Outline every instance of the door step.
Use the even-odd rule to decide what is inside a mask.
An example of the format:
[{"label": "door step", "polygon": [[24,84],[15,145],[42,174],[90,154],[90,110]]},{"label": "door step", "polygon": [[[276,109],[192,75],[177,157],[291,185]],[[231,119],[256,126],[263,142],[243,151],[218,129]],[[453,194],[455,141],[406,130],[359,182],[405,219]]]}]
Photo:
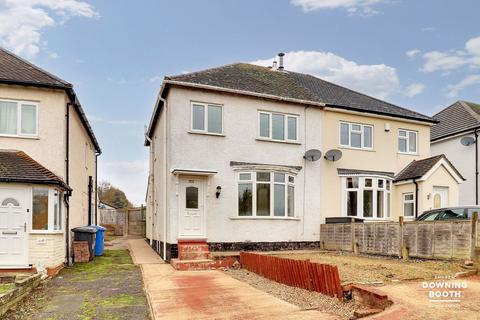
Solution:
[{"label": "door step", "polygon": [[223,268],[231,268],[237,260],[233,258],[228,258],[226,259],[221,259],[217,260],[209,259],[184,260],[176,259],[171,259],[170,263],[176,270],[183,271],[190,271],[209,270],[213,270]]},{"label": "door step", "polygon": [[234,259],[213,259],[206,240],[178,240],[178,259],[171,259],[170,263],[175,269],[184,271],[189,270],[208,270],[222,268],[230,268],[236,260]]}]

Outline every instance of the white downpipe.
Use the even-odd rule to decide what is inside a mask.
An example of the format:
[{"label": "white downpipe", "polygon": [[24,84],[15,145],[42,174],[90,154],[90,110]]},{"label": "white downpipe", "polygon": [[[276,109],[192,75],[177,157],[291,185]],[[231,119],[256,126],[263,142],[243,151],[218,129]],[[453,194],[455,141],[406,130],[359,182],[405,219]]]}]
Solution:
[{"label": "white downpipe", "polygon": [[[147,133],[145,133],[145,139],[149,142],[150,146],[150,164],[151,172],[149,175],[149,183],[151,182],[152,201],[151,206],[152,210],[151,227],[150,245],[151,247],[153,243],[154,231],[154,222],[155,214],[154,214],[156,209],[155,204],[155,187],[154,180],[155,174],[154,176],[155,164],[154,160],[155,156],[154,144],[152,140],[152,139],[149,138]],[[151,181],[150,178],[150,174],[151,176]]]},{"label": "white downpipe", "polygon": [[164,199],[165,205],[164,203],[163,222],[164,231],[163,252],[163,260],[166,261],[167,259],[166,250],[167,244],[166,246],[167,240],[167,221],[168,203],[167,182],[168,177],[167,154],[167,136],[168,132],[167,127],[168,123],[167,112],[168,112],[166,99],[159,96],[159,100],[162,101],[165,113],[164,140],[164,146],[163,144],[164,150],[163,155],[165,175],[164,195]]}]

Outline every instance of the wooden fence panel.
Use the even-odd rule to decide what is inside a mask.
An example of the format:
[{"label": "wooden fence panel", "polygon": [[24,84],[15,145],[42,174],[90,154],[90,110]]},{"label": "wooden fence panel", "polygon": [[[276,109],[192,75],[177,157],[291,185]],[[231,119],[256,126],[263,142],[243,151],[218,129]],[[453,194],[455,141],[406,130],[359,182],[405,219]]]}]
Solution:
[{"label": "wooden fence panel", "polygon": [[456,258],[462,259],[466,257],[470,257],[471,249],[471,225],[470,221],[455,221],[453,224],[453,257]]},{"label": "wooden fence panel", "polygon": [[329,224],[320,225],[320,237],[325,249],[330,250],[355,251],[355,246],[360,253],[398,256],[402,256],[402,247],[407,248],[409,257],[449,259],[469,259],[472,253],[472,242],[480,244],[480,233],[477,228],[476,235],[472,235],[472,220],[455,220],[453,221],[422,221],[418,222],[414,221],[401,223],[389,222],[376,222]]},{"label": "wooden fence panel", "polygon": [[340,279],[337,267],[323,264],[314,263],[306,260],[297,260],[266,255],[247,252],[240,252],[240,260],[242,267],[261,276],[286,285],[302,288],[311,291],[319,292],[343,300],[343,291],[340,283]]}]

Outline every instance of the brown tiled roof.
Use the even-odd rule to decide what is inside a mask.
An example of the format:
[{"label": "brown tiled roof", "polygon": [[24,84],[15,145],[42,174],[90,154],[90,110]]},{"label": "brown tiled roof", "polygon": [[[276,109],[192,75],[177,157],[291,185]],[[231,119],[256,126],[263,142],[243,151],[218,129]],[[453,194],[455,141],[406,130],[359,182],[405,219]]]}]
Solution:
[{"label": "brown tiled roof", "polygon": [[3,81],[16,82],[20,84],[26,84],[52,86],[62,88],[72,88],[71,84],[55,76],[6,50],[0,47],[0,80]]},{"label": "brown tiled roof", "polygon": [[401,171],[394,178],[395,182],[414,179],[418,179],[422,177],[431,169],[436,165],[436,163],[442,159],[445,159],[461,179],[465,180],[452,163],[448,160],[444,154],[435,156],[419,160],[415,160],[410,163]]},{"label": "brown tiled roof", "polygon": [[72,190],[62,179],[30,157],[22,151],[10,150],[0,150],[0,182],[19,183],[48,184],[53,185],[57,185],[66,190]]},{"label": "brown tiled roof", "polygon": [[464,101],[458,101],[434,115],[433,117],[440,122],[431,128],[431,141],[433,141],[447,137],[474,129],[480,127],[480,104]]},{"label": "brown tiled roof", "polygon": [[370,113],[380,114],[427,122],[436,122],[433,118],[419,113],[346,88],[321,79],[311,75],[289,71],[279,72],[266,67],[243,63],[238,63],[200,71],[165,78],[167,80],[211,86],[263,94],[315,103],[323,103],[328,106]]},{"label": "brown tiled roof", "polygon": [[71,84],[61,79],[20,57],[0,47],[0,83],[16,85],[52,88],[65,90],[72,102],[75,103],[75,109],[81,120],[97,151],[101,152],[100,147],[76,94]]}]

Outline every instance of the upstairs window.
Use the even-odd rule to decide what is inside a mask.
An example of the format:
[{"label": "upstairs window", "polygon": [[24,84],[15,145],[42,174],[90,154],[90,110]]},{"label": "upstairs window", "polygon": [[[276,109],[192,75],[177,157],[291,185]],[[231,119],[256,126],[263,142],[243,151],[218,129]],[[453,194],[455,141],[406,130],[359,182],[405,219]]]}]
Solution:
[{"label": "upstairs window", "polygon": [[191,130],[197,132],[216,134],[223,134],[223,110],[222,106],[218,105],[200,103],[194,102],[191,108]]},{"label": "upstairs window", "polygon": [[398,152],[403,153],[417,154],[417,132],[415,131],[403,130],[399,130],[398,133]]},{"label": "upstairs window", "polygon": [[38,108],[37,104],[31,102],[13,101],[0,100],[0,135],[34,137],[38,135]]},{"label": "upstairs window", "polygon": [[366,149],[370,150],[373,149],[373,126],[369,125],[353,123],[344,122],[340,122],[340,146],[345,147],[359,149]]},{"label": "upstairs window", "polygon": [[278,113],[274,113],[261,111],[259,114],[259,137],[263,139],[268,139],[278,141],[298,141],[298,116]]}]

